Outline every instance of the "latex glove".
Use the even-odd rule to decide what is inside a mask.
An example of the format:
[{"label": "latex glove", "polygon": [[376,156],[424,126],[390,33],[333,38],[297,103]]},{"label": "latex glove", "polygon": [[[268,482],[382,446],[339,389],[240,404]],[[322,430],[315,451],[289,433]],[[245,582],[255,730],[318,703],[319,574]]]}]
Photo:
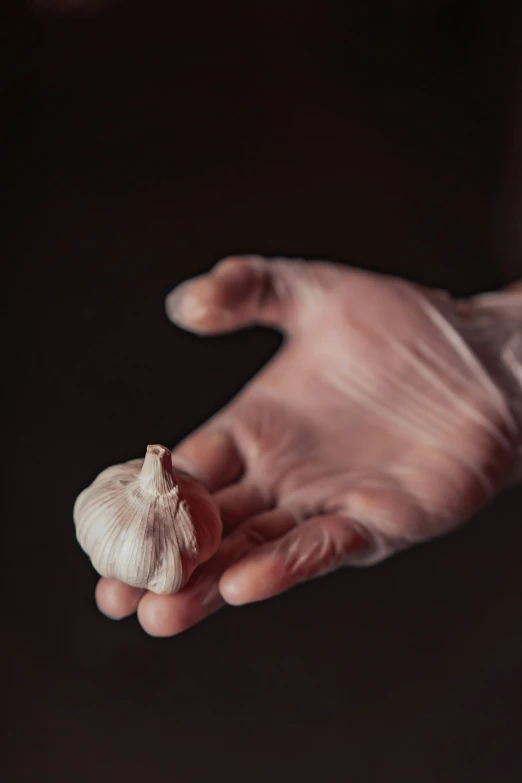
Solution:
[{"label": "latex glove", "polygon": [[275,326],[287,335],[283,346],[274,358],[227,407],[174,451],[174,463],[205,481],[221,508],[225,534],[216,556],[198,568],[186,587],[174,596],[159,596],[101,578],[97,590],[98,607],[111,617],[122,617],[136,610],[143,628],[153,635],[170,635],[185,629],[227,603],[236,605],[269,598],[299,583],[345,565],[369,565],[417,543],[446,533],[466,520],[513,476],[520,457],[522,425],[522,293],[514,291],[455,303],[448,294],[405,282],[332,264],[249,257],[225,259],[208,274],[182,284],[167,298],[167,313],[177,325],[203,335],[232,331],[254,323]]}]

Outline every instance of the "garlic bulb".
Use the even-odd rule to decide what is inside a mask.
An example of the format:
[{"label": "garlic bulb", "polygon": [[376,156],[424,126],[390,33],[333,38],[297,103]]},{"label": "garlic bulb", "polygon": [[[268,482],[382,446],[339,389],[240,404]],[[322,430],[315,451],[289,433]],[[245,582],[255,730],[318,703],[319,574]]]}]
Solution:
[{"label": "garlic bulb", "polygon": [[221,537],[221,522],[218,510],[205,488],[197,481],[186,474],[173,470],[170,451],[165,447],[158,445],[148,445],[145,460],[134,460],[105,469],[77,498],[73,513],[78,541],[91,560],[95,569],[103,576],[120,580],[128,584],[162,594],[174,593],[182,588],[197,565],[211,557],[216,550]]}]

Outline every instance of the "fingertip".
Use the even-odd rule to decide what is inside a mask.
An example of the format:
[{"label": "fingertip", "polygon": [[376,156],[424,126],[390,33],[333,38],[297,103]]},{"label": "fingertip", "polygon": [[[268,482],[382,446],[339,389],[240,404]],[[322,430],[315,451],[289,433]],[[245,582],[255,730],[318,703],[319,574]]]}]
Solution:
[{"label": "fingertip", "polygon": [[207,326],[211,327],[217,316],[219,315],[207,300],[209,298],[204,296],[206,286],[204,280],[193,280],[182,284],[175,289],[166,297],[165,308],[168,318],[177,325],[190,330],[194,329],[199,331]]},{"label": "fingertip", "polygon": [[[222,597],[227,604],[234,606],[239,606],[267,599],[286,589],[281,587],[284,582],[284,562],[269,552],[258,551],[247,555],[244,559],[233,565],[222,575],[219,585],[219,589]],[[266,547],[270,550],[270,546]]]},{"label": "fingertip", "polygon": [[135,613],[141,598],[145,590],[131,586],[114,579],[101,578],[98,583],[95,590],[95,598],[99,611],[111,619],[116,620],[120,620]]},{"label": "fingertip", "polygon": [[161,596],[150,593],[139,603],[137,615],[140,623],[144,631],[151,636],[160,638],[174,635],[184,630],[187,626],[179,612],[172,612],[172,596]]},{"label": "fingertip", "polygon": [[255,315],[265,279],[263,273],[264,265],[259,259],[246,256],[231,256],[222,260],[207,273],[183,282],[167,295],[165,302],[167,317],[180,327],[202,334],[221,334],[235,330],[248,324]]},{"label": "fingertip", "polygon": [[245,604],[244,587],[241,578],[225,575],[220,580],[219,588],[222,596],[226,603],[232,606],[239,606]]},{"label": "fingertip", "polygon": [[201,601],[187,593],[181,592],[175,595],[157,595],[149,592],[138,605],[138,619],[144,631],[151,636],[161,638],[177,635],[190,628],[219,607],[213,605],[209,606],[207,601]]},{"label": "fingertip", "polygon": [[203,276],[183,283],[166,296],[165,309],[168,318],[179,327],[202,335],[224,333],[235,328],[235,317],[220,296],[220,286],[210,277]]},{"label": "fingertip", "polygon": [[168,318],[174,323],[178,325],[185,326],[188,321],[192,320],[192,316],[197,319],[202,310],[206,309],[199,301],[199,297],[193,290],[195,285],[197,291],[197,280],[190,280],[182,283],[168,293],[165,299],[165,311]]},{"label": "fingertip", "polygon": [[177,324],[177,317],[179,306],[179,301],[181,297],[180,290],[180,285],[169,292],[165,297],[164,302],[165,312],[169,320]]},{"label": "fingertip", "polygon": [[218,429],[215,425],[203,428],[189,436],[172,451],[172,459],[174,468],[178,467],[202,482],[209,492],[214,492],[238,479],[243,470],[243,462],[235,441],[228,429]]}]

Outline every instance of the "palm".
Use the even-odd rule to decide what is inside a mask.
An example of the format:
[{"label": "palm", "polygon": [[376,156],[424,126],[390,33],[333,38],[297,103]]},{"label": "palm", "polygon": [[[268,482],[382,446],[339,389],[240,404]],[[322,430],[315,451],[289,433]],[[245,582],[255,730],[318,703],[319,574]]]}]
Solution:
[{"label": "palm", "polygon": [[223,604],[263,599],[344,563],[373,563],[410,544],[440,534],[466,519],[488,496],[489,487],[501,481],[509,466],[513,451],[511,414],[491,389],[491,382],[466,342],[447,319],[457,321],[455,306],[447,299],[403,282],[349,270],[330,264],[307,264],[233,259],[218,267],[212,275],[182,285],[174,295],[175,321],[200,333],[228,331],[254,321],[281,326],[289,336],[280,352],[225,410],[178,448],[176,460],[210,486],[222,513],[226,534],[216,555],[198,569],[184,591],[174,596],[141,595],[131,588],[101,580],[98,592],[99,605],[110,613],[125,613],[139,602],[138,613],[144,627],[152,633],[171,634],[192,624]]}]

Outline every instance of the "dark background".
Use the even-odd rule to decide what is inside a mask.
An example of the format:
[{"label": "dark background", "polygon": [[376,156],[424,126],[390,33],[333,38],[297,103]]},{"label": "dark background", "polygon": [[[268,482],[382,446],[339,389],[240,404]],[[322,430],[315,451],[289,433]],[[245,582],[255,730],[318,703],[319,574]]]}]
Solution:
[{"label": "dark background", "polygon": [[521,277],[516,142],[518,3],[501,2],[370,2],[288,0],[221,3],[115,2],[69,13],[58,3],[15,9],[3,29],[2,64],[4,232],[5,391],[7,398],[2,621],[7,733],[1,764],[6,782],[177,781],[331,781],[425,783],[513,783],[522,778],[522,540],[520,488],[504,493],[462,531],[368,570],[340,572],[262,604],[225,610],[175,639],[150,639],[132,618],[115,624],[98,613],[92,600],[96,577],[75,540],[70,509],[78,492],[106,465],[140,455],[148,442],[175,443],[229,399],[275,350],[280,338],[266,330],[201,341],[167,323],[162,298],[178,281],[211,267],[224,254],[243,251],[341,260],[443,287],[461,295],[499,287]]}]

